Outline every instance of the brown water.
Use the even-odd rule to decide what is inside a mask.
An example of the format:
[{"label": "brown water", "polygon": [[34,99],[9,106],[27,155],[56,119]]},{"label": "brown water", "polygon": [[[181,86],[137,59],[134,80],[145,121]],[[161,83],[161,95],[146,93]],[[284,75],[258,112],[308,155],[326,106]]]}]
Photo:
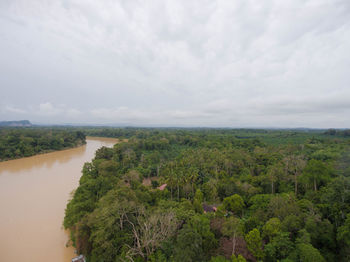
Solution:
[{"label": "brown water", "polygon": [[113,146],[118,140],[107,138],[94,138],[88,137],[86,145],[77,148],[8,161],[0,163],[0,262],[7,262],[23,261],[30,262],[68,262],[75,256],[73,247],[66,248],[68,236],[62,227],[65,207],[70,196],[70,192],[77,188],[83,164],[91,160],[94,156],[95,151],[102,146]]}]

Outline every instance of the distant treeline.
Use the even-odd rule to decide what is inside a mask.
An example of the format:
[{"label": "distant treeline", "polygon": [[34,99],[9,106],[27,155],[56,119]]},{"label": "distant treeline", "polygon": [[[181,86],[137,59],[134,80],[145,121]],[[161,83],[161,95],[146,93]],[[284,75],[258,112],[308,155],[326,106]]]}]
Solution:
[{"label": "distant treeline", "polygon": [[0,161],[30,156],[46,152],[74,147],[86,143],[85,138],[85,134],[80,131],[72,129],[37,128],[0,128]]},{"label": "distant treeline", "polygon": [[254,139],[265,143],[277,145],[282,144],[296,144],[303,143],[310,139],[322,139],[327,138],[329,134],[325,130],[315,129],[247,129],[239,128],[241,129],[221,128],[144,128],[128,127],[124,128],[102,127],[84,127],[78,129],[87,135],[91,136],[112,137],[121,139],[135,137],[141,139],[153,136],[159,137],[173,135],[171,136],[186,137],[191,137],[191,139],[202,140],[203,137],[208,136],[214,136],[220,139],[239,140]]},{"label": "distant treeline", "polygon": [[343,130],[329,129],[325,132],[326,135],[337,136],[346,137],[350,137],[350,129]]}]

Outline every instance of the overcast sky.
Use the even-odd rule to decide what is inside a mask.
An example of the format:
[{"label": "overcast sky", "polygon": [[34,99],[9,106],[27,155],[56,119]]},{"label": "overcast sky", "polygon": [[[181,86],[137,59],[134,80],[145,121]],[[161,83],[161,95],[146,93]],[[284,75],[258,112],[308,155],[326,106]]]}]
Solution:
[{"label": "overcast sky", "polygon": [[64,123],[105,124],[110,123],[141,126],[195,126],[228,127],[350,127],[350,0],[276,0],[272,1],[232,0],[185,1],[81,0],[0,0],[0,120],[13,120],[28,119],[35,123]]}]

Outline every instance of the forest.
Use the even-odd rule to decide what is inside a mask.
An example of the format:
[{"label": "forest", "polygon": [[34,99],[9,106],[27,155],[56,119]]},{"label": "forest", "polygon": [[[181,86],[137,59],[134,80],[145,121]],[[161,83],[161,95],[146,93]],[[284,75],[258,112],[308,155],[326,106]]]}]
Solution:
[{"label": "forest", "polygon": [[67,206],[63,226],[70,230],[72,243],[90,262],[129,261],[209,261],[213,262],[236,261],[350,261],[350,140],[333,132],[276,130],[212,129],[105,129],[101,128],[88,131],[100,136],[115,136],[129,139],[110,148],[103,147],[96,151],[95,159],[83,166],[80,182]]},{"label": "forest", "polygon": [[2,161],[35,155],[52,151],[65,149],[78,146],[86,143],[85,138],[85,134],[77,130],[69,128],[34,127],[28,128],[14,128],[2,127],[0,130],[0,161]]}]

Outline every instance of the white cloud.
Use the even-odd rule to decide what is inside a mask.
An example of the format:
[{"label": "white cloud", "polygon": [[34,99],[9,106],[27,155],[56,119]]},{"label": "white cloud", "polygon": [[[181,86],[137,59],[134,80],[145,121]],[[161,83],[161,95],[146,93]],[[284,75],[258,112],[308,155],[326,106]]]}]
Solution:
[{"label": "white cloud", "polygon": [[152,116],[148,113],[143,111],[135,110],[130,109],[126,107],[121,107],[117,108],[99,108],[91,110],[91,115],[96,118],[100,119],[104,119],[111,120],[117,122],[123,122],[127,121],[128,122],[137,121],[137,122],[141,121],[150,120]]},{"label": "white cloud", "polygon": [[60,114],[62,111],[61,109],[57,108],[56,108],[49,102],[45,102],[47,103],[42,103],[39,105],[39,109],[37,113],[40,114],[50,116],[52,116]]},{"label": "white cloud", "polygon": [[75,118],[80,117],[82,114],[82,112],[78,110],[73,108],[70,108],[66,110],[66,114],[68,117]]},{"label": "white cloud", "polygon": [[[6,116],[6,114],[17,115],[21,115],[27,117],[29,116],[34,117],[47,117],[57,119],[61,118],[68,119],[73,119],[78,120],[84,113],[74,108],[67,107],[65,104],[55,105],[50,102],[40,103],[40,104],[36,106],[31,105],[24,108],[20,108],[14,107],[7,105],[3,107],[2,111]],[[50,123],[54,123],[51,120]]]},{"label": "white cloud", "polygon": [[26,111],[19,108],[14,107],[10,106],[5,106],[4,111],[5,109],[5,112],[15,113],[18,114],[25,114],[26,112]]},{"label": "white cloud", "polygon": [[118,121],[138,125],[151,123],[166,125],[250,126],[265,125],[297,126],[304,124],[314,127],[332,125],[350,127],[347,103],[350,99],[349,87],[350,77],[348,70],[350,66],[350,2],[346,0],[287,0],[249,1],[245,0],[229,1],[220,0],[208,1],[168,1],[158,0],[149,2],[137,1],[79,1],[12,0],[0,2],[0,79],[3,97],[14,110],[3,110],[1,117],[16,116],[22,110],[28,113],[28,118],[38,121],[63,122],[68,121],[89,122]]}]

